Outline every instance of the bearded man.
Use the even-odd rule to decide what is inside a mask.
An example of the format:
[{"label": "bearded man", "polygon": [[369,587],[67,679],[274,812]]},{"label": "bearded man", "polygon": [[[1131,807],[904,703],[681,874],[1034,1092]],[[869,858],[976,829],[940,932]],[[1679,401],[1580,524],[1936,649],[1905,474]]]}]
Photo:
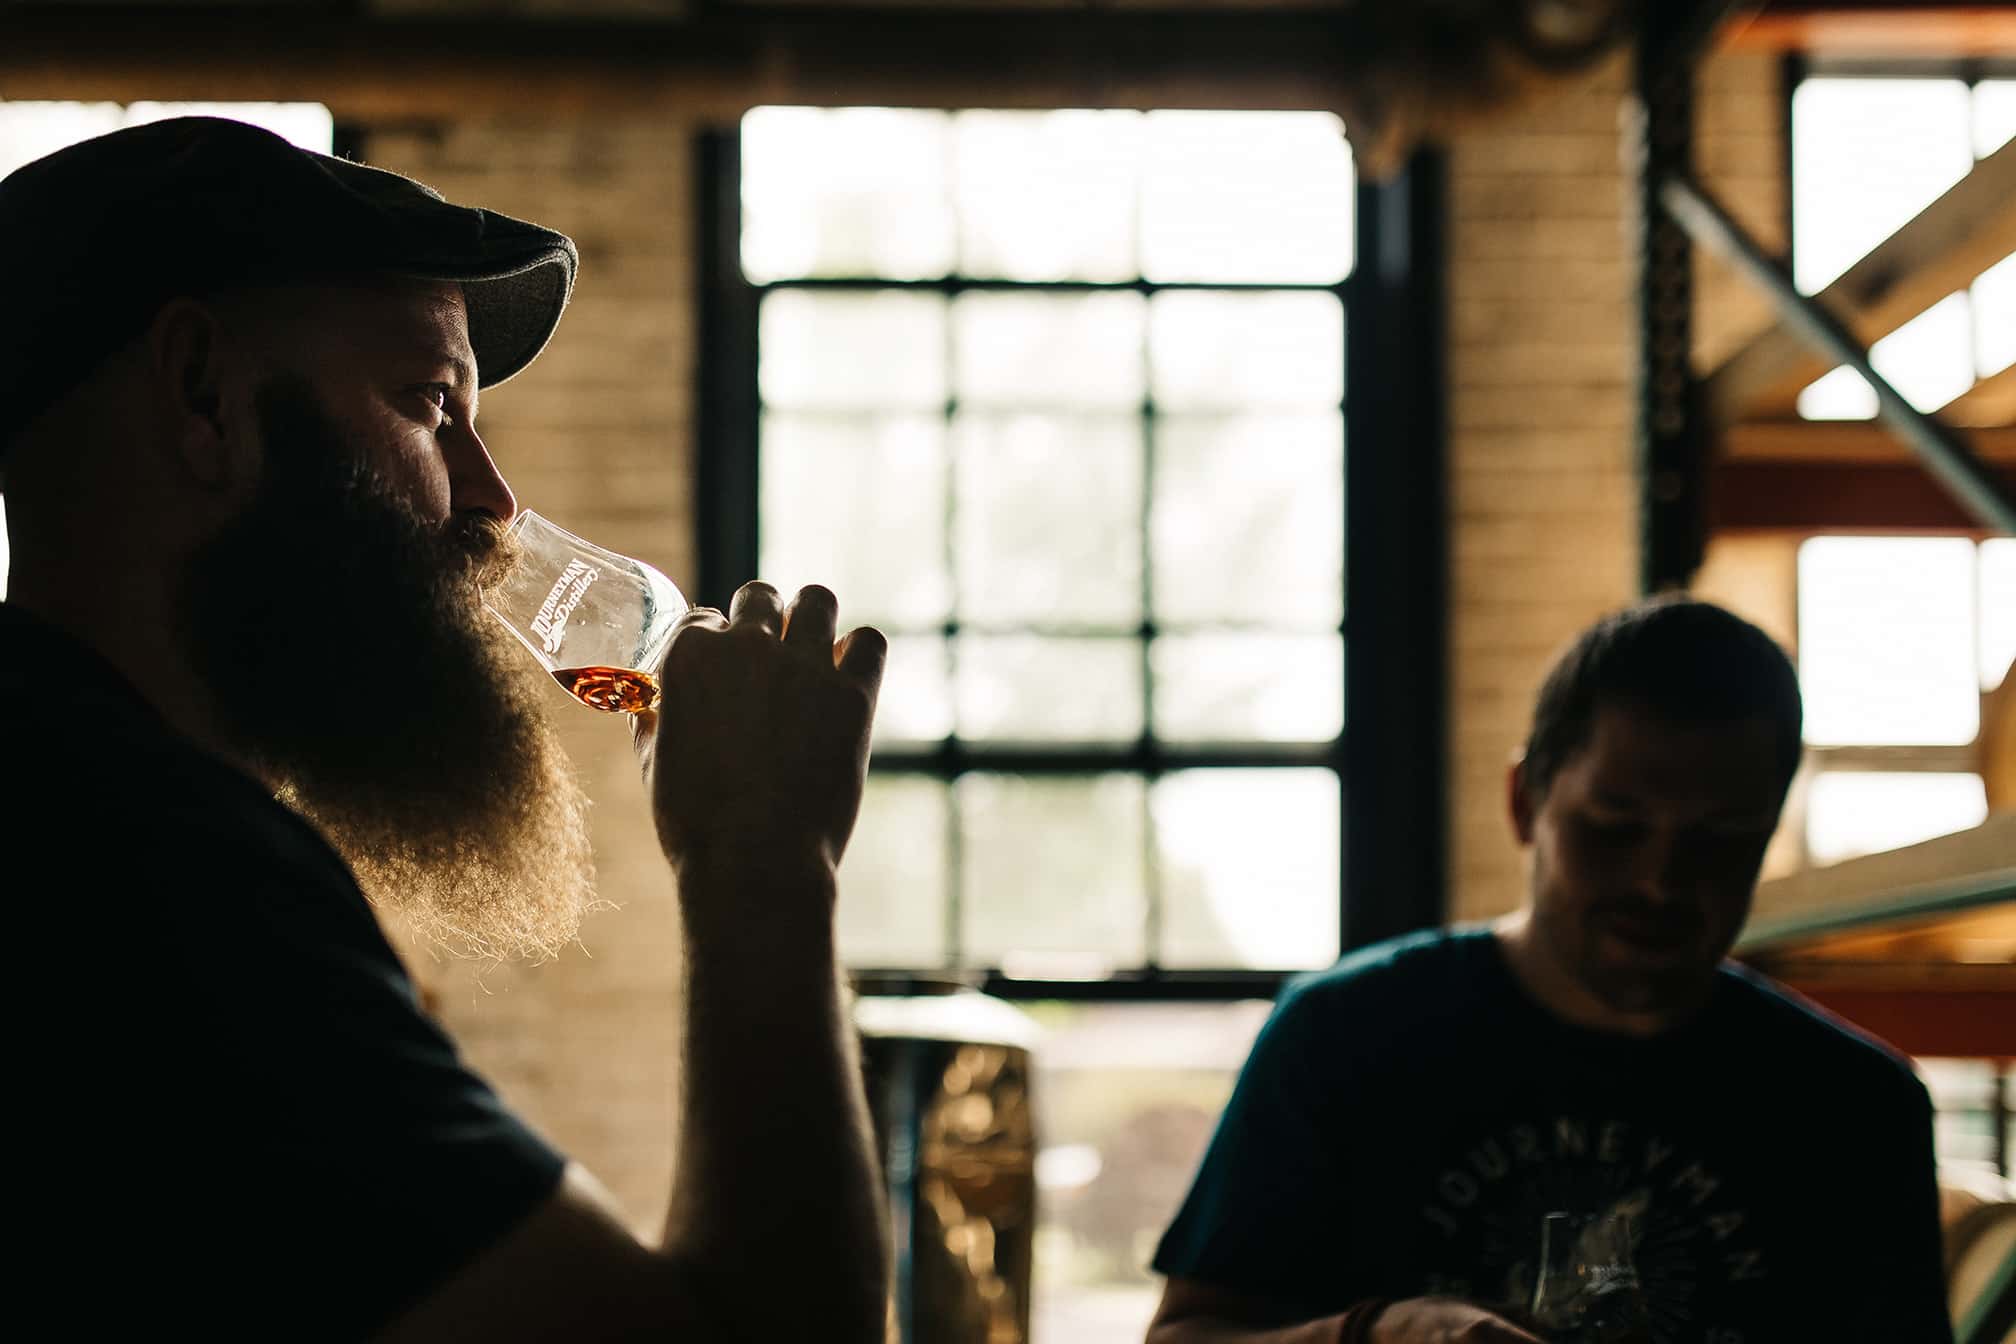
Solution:
[{"label": "bearded man", "polygon": [[582,796],[540,707],[549,684],[480,608],[479,584],[511,563],[505,528],[517,505],[476,430],[479,391],[523,369],[553,333],[574,282],[576,249],[558,232],[445,201],[410,179],[310,153],[229,120],[185,118],[117,132],[55,153],[0,181],[0,234],[12,257],[0,319],[0,439],[14,572],[0,615],[0,841],[28,964],[14,979],[29,1251],[20,1279],[65,1336],[129,1338],[181,1330],[206,1339],[881,1339],[885,1318],[885,1218],[833,947],[834,872],[857,812],[885,641],[871,629],[840,636],[833,594],[746,585],[728,612],[690,612],[661,668],[662,708],[637,723],[637,743],[688,946],[678,1174],[660,1245],[634,1239],[596,1182],[511,1114],[426,1015],[373,915],[377,900],[444,942],[489,955],[548,955],[571,940],[592,887]]}]

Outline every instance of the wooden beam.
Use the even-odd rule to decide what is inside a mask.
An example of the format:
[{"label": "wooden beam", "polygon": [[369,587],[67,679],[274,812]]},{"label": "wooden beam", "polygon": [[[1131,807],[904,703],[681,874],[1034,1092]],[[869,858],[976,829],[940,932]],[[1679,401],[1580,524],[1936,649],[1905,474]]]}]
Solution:
[{"label": "wooden beam", "polygon": [[[1881,462],[1720,460],[1710,470],[1708,497],[1709,526],[1713,532],[1921,532],[1986,536],[1983,526],[1916,462]],[[2016,490],[2016,463],[1997,466],[1996,473]]]},{"label": "wooden beam", "polygon": [[2000,990],[1923,988],[1919,989],[1839,988],[1822,983],[1810,984],[1793,977],[1790,986],[1830,1012],[1911,1056],[1994,1058],[2016,1058],[2016,986]]},{"label": "wooden beam", "polygon": [[[1955,291],[2016,250],[2016,140],[1977,163],[1971,172],[1814,297],[1838,317],[1867,346]],[[1759,413],[1776,413],[1792,406],[1799,390],[1828,371],[1830,365],[1782,319],[1745,343],[1704,380],[1704,397],[1711,423],[1725,425]]]},{"label": "wooden beam", "polygon": [[[1725,430],[1720,441],[1719,460],[1736,463],[1853,464],[1901,465],[1918,463],[1917,457],[1886,427],[1872,421],[1791,421],[1751,422]],[[1983,461],[2016,468],[2016,428],[2006,425],[1971,431],[1966,437]]]},{"label": "wooden beam", "polygon": [[1994,427],[2016,425],[2016,364],[2012,364],[1999,372],[1978,380],[1970,390],[1938,410],[1939,417],[1947,423],[1962,426]]},{"label": "wooden beam", "polygon": [[1729,25],[1720,42],[1725,49],[1760,51],[1793,51],[1834,56],[1861,55],[1892,58],[1914,56],[1950,58],[2016,56],[2016,19],[2006,4],[1904,3],[1856,3],[1852,0],[1775,0],[1747,20]]},{"label": "wooden beam", "polygon": [[751,106],[776,103],[945,107],[1165,107],[1339,110],[1363,81],[1375,47],[1357,10],[1209,11],[1074,10],[1058,14],[824,7],[798,10],[715,8],[691,20],[631,23],[497,18],[388,18],[323,14],[166,12],[122,9],[113,23],[90,7],[0,12],[0,97],[11,99],[319,100],[346,119],[658,115],[692,121],[731,122]]}]

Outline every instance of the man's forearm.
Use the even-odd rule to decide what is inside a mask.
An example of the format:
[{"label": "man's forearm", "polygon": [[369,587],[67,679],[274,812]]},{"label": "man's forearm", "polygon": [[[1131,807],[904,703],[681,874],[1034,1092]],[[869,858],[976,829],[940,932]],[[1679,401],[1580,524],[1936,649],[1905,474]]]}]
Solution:
[{"label": "man's forearm", "polygon": [[[681,1064],[677,1164],[665,1248],[725,1287],[729,1317],[747,1324],[752,1338],[880,1341],[884,1331],[889,1256],[881,1178],[863,1093],[857,1047],[842,996],[830,912],[834,875],[823,862],[760,869],[739,856],[737,862],[681,872],[681,903],[686,932],[684,1050]],[[758,908],[775,911],[775,918],[751,917]]]}]

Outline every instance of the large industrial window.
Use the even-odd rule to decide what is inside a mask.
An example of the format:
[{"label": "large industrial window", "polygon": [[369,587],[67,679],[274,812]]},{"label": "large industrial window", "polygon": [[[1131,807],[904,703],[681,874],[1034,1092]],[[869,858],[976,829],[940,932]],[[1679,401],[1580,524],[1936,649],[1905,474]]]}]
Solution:
[{"label": "large industrial window", "polygon": [[[0,101],[0,178],[25,164],[78,141],[132,125],[183,115],[216,115],[263,126],[297,144],[324,153],[332,152],[334,129],[329,109],[315,103],[107,103]],[[0,599],[6,595],[9,557],[5,528],[4,497],[0,497]]]},{"label": "large industrial window", "polygon": [[[1806,857],[1820,865],[1978,825],[1987,808],[1975,757],[1982,694],[1998,686],[2016,653],[2016,541],[1957,537],[1827,536],[1804,543],[1797,568],[1800,672],[1808,703],[1807,737],[1815,769],[1803,799]],[[2016,135],[2016,79],[1820,74],[1800,81],[1792,94],[1792,235],[1794,279],[1805,293],[1818,292]],[[1935,413],[2016,362],[2016,254],[1874,343],[1873,364],[1918,408]],[[1837,368],[1802,391],[1798,411],[1808,419],[1867,419],[1875,413],[1875,396],[1851,370]]]},{"label": "large industrial window", "polygon": [[1181,972],[1270,973],[1326,965],[1340,950],[1341,830],[1340,745],[1345,727],[1345,340],[1356,235],[1352,156],[1335,118],[1314,114],[921,111],[776,107],[752,111],[740,130],[741,270],[757,294],[758,571],[784,586],[823,580],[839,591],[849,620],[877,623],[893,642],[869,793],[843,876],[841,946],[855,967],[956,968],[1051,984]]}]

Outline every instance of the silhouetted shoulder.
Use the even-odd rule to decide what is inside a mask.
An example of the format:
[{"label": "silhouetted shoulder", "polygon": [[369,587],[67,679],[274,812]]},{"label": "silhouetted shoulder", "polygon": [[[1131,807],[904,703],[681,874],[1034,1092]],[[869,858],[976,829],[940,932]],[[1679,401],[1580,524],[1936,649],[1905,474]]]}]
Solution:
[{"label": "silhouetted shoulder", "polygon": [[1351,951],[1330,968],[1298,977],[1283,988],[1276,1013],[1308,1019],[1350,1018],[1391,1023],[1470,1014],[1503,983],[1493,933],[1482,925],[1420,931]]},{"label": "silhouetted shoulder", "polygon": [[1929,1096],[1907,1057],[1883,1041],[1792,990],[1748,968],[1731,963],[1722,967],[1720,992],[1725,1000],[1717,1010],[1728,1027],[1728,1051],[1731,1064],[1799,1076],[1805,1088],[1853,1095],[1860,1098],[1882,1097],[1915,1109],[1930,1109]]}]

